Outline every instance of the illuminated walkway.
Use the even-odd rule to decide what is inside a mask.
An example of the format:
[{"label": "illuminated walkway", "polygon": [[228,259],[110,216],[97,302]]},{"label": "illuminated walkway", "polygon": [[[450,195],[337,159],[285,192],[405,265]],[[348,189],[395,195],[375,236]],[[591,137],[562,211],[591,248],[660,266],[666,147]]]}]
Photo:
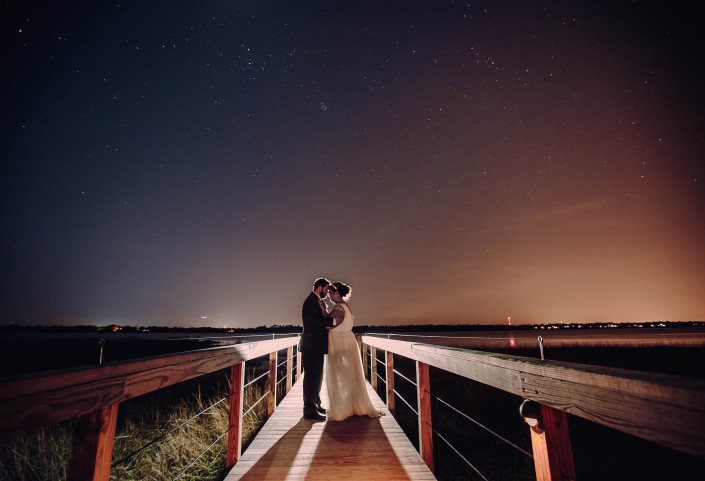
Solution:
[{"label": "illuminated walkway", "polygon": [[[227,476],[224,481],[247,480],[378,480],[434,480],[435,478],[381,400],[367,383],[368,392],[373,404],[386,415],[378,419],[356,416],[341,422],[317,422],[302,418],[302,377],[294,386]],[[324,382],[321,396],[324,406],[328,406],[328,398]]]}]

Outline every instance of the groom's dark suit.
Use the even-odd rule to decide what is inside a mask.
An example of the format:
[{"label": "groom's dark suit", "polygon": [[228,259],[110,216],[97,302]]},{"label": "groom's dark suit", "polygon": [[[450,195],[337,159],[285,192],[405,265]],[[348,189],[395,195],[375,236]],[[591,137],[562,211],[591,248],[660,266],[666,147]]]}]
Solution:
[{"label": "groom's dark suit", "polygon": [[315,414],[320,400],[319,396],[322,384],[324,360],[324,356],[328,350],[328,331],[325,327],[333,327],[334,318],[326,316],[321,299],[312,291],[303,303],[302,311],[303,331],[301,335],[300,349],[302,353],[302,362],[305,373],[303,384],[304,406],[304,415]]}]

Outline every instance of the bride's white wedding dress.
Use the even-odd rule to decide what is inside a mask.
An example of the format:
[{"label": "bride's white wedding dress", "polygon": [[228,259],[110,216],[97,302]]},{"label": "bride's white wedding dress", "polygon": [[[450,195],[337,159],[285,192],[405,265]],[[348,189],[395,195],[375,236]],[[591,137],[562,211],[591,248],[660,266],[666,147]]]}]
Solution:
[{"label": "bride's white wedding dress", "polygon": [[353,415],[363,415],[371,417],[379,417],[380,413],[374,407],[367,393],[360,353],[356,339],[352,332],[353,322],[353,315],[346,303],[337,304],[345,311],[344,321],[340,325],[328,331],[328,352],[326,369],[327,387],[329,399],[328,420],[335,421],[341,421]]}]

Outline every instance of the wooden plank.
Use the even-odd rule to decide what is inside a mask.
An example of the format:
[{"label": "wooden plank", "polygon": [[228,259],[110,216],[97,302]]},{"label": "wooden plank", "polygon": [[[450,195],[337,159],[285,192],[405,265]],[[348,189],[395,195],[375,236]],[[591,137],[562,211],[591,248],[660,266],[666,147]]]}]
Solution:
[{"label": "wooden plank", "polygon": [[432,472],[434,471],[433,442],[430,384],[429,365],[416,361],[417,391],[417,410],[418,414],[419,444],[421,457]]},{"label": "wooden plank", "polygon": [[67,475],[67,481],[109,481],[110,471],[118,410],[118,403],[106,406],[78,418],[74,426],[72,451],[69,460]]},{"label": "wooden plank", "polygon": [[385,351],[386,357],[386,384],[387,390],[386,394],[387,408],[393,416],[395,413],[395,405],[394,382],[394,360],[393,353],[389,351]]},{"label": "wooden plank", "polygon": [[569,435],[567,413],[554,409],[548,406],[542,405],[541,409],[542,417],[540,425],[530,429],[536,476],[537,481],[570,481],[576,479],[575,468],[570,437]]},{"label": "wooden plank", "polygon": [[84,368],[49,372],[10,380],[0,383],[0,431],[7,435],[44,426],[89,413],[108,405],[116,403],[199,376],[230,367],[234,364],[265,355],[275,350],[283,349],[298,342],[298,336],[274,340],[187,352],[178,354],[103,365],[99,367]]},{"label": "wooden plank", "polygon": [[229,406],[230,404],[229,420],[228,443],[226,458],[226,468],[234,465],[239,459],[241,454],[242,440],[242,422],[244,391],[245,369],[245,362],[235,364],[231,368],[230,379],[231,381]]},{"label": "wooden plank", "polygon": [[533,359],[523,357],[453,348],[364,336],[363,342],[517,395],[589,420],[700,458],[705,459],[705,430],[699,428],[705,424],[705,380],[588,365]]},{"label": "wooden plank", "polygon": [[286,352],[286,356],[287,354],[286,361],[286,389],[285,393],[287,393],[291,390],[293,383],[292,384],[293,371],[292,373],[293,365],[293,346],[288,346]]},{"label": "wooden plank", "polygon": [[272,415],[276,408],[276,396],[277,374],[277,368],[278,352],[276,351],[270,353],[269,358],[269,365],[268,388],[267,398],[268,416]]},{"label": "wooden plank", "polygon": [[298,381],[301,375],[302,371],[302,353],[297,348],[297,352],[296,373],[296,381]]},{"label": "wooden plank", "polygon": [[[364,416],[354,416],[344,421],[315,422],[302,417],[302,382],[297,382],[289,393],[280,403],[277,409],[226,477],[224,481],[251,480],[328,480],[335,479],[340,481],[365,479],[404,480],[431,480],[435,478],[374,390],[367,384],[367,391],[375,407],[386,414],[380,418],[371,418]],[[324,405],[328,405],[329,401],[324,379],[321,397]]]},{"label": "wooden plank", "polygon": [[370,375],[370,382],[372,387],[376,392],[377,386],[377,361],[376,348],[371,346],[370,351],[370,364],[371,368]]}]

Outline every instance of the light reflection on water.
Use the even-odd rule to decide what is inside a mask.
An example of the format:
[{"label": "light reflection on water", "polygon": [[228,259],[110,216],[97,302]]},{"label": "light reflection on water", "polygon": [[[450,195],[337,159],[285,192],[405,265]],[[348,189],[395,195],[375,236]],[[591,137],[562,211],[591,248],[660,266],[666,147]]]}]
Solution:
[{"label": "light reflection on water", "polygon": [[538,337],[541,336],[545,347],[574,347],[578,346],[609,347],[627,346],[632,347],[667,346],[686,346],[690,347],[705,346],[705,328],[607,328],[599,329],[518,330],[504,331],[468,331],[446,332],[369,334],[402,341],[424,343],[472,349],[477,348],[507,347],[516,348],[538,347]]}]

